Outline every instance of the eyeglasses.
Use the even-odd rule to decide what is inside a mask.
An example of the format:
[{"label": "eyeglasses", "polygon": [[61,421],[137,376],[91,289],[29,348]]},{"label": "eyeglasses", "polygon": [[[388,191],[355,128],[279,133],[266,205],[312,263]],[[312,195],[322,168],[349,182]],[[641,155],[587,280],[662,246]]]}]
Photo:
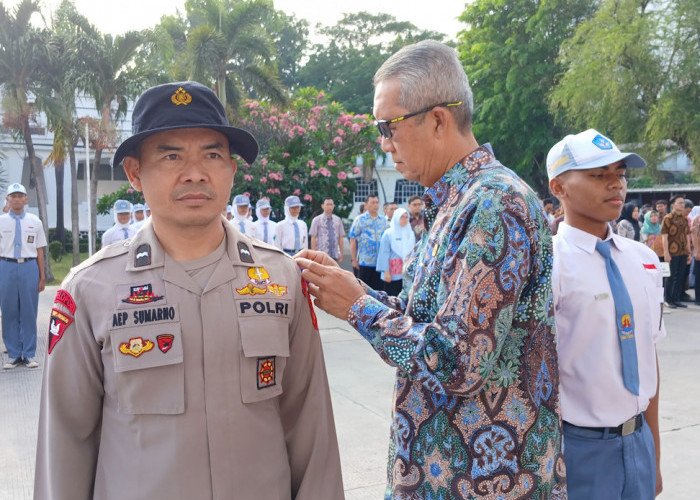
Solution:
[{"label": "eyeglasses", "polygon": [[450,107],[459,106],[464,102],[460,101],[451,103],[447,102],[433,105],[419,111],[414,112],[389,120],[379,120],[375,121],[380,136],[390,140],[393,135],[390,125],[430,111],[436,107]]}]

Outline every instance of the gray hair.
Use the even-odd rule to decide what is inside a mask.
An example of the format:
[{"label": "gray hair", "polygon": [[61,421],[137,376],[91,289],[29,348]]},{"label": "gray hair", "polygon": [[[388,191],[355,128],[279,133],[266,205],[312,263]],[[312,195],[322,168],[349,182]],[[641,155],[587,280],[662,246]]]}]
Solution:
[{"label": "gray hair", "polygon": [[[447,102],[463,102],[461,106],[447,108],[452,114],[460,131],[464,132],[471,129],[473,102],[472,93],[467,76],[453,48],[434,40],[426,40],[402,48],[386,60],[374,75],[373,83],[375,87],[383,81],[394,79],[399,82],[400,88],[399,105],[410,111],[416,111],[431,105]],[[423,116],[415,118],[423,120]]]}]

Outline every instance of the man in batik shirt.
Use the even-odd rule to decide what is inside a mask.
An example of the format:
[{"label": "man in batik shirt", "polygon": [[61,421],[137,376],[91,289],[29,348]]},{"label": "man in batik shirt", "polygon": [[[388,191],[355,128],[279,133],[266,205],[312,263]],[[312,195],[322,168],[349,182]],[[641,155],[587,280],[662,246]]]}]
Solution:
[{"label": "man in batik shirt", "polygon": [[467,78],[454,50],[432,40],[405,47],[388,59],[375,75],[374,111],[384,151],[391,153],[397,169],[407,179],[428,187],[424,197],[428,231],[405,270],[413,283],[407,294],[395,298],[367,287],[322,254],[305,251],[297,258],[318,307],[349,322],[388,364],[397,367],[386,498],[394,500],[443,499],[558,499],[566,497],[565,469],[561,451],[561,423],[551,287],[551,234],[537,195],[520,179],[496,160],[489,144],[479,146],[471,131],[472,98]]}]

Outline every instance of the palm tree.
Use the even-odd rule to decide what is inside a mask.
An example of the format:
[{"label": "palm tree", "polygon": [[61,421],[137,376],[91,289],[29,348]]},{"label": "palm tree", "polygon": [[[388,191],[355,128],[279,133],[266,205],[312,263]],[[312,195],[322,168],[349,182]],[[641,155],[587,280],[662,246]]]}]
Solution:
[{"label": "palm tree", "polygon": [[287,101],[287,94],[279,79],[274,62],[276,51],[274,43],[263,27],[267,19],[275,14],[271,1],[265,0],[242,1],[238,0],[203,0],[194,7],[188,10],[191,26],[187,44],[190,63],[190,78],[208,84],[214,81],[217,94],[225,107],[228,102],[235,110],[245,97],[252,95],[269,98],[271,101],[282,104]]},{"label": "palm tree", "polygon": [[[46,234],[48,234],[48,221],[46,191],[42,165],[36,156],[29,120],[34,116],[35,108],[28,98],[31,94],[37,96],[37,85],[46,60],[46,33],[31,26],[30,21],[32,16],[39,11],[37,0],[23,0],[15,7],[13,15],[0,2],[0,84],[3,88],[2,102],[3,110],[3,125],[14,132],[25,143],[32,182],[29,187],[35,187],[39,212]],[[45,258],[45,278],[48,283],[53,280],[50,264],[50,258]]]},{"label": "palm tree", "polygon": [[70,51],[74,67],[79,68],[76,73],[77,88],[94,98],[96,107],[100,114],[100,131],[91,145],[95,152],[92,168],[90,206],[92,207],[90,225],[94,244],[96,234],[96,215],[98,172],[103,150],[114,147],[118,139],[114,123],[124,118],[127,111],[127,103],[138,96],[149,79],[150,74],[146,68],[136,66],[132,63],[145,38],[143,33],[131,31],[115,37],[100,34],[97,29],[89,25],[84,28],[86,36],[77,37]]}]

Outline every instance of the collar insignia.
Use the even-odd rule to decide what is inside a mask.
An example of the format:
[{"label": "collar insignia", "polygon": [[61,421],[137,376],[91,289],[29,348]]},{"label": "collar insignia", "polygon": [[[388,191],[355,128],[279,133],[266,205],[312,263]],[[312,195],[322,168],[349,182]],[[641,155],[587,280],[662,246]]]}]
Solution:
[{"label": "collar insignia", "polygon": [[163,296],[158,296],[154,295],[151,283],[147,284],[130,287],[130,295],[126,298],[121,300],[122,302],[132,304],[143,304],[157,301],[163,299]]},{"label": "collar insignia", "polygon": [[134,267],[142,267],[147,266],[151,264],[151,250],[149,244],[141,244],[137,249],[135,254],[134,263]]},{"label": "collar insignia", "polygon": [[182,105],[188,105],[192,100],[192,96],[181,87],[179,87],[171,97],[171,101],[177,106]]},{"label": "collar insignia", "polygon": [[152,341],[149,340],[145,340],[141,337],[137,337],[135,338],[131,338],[128,343],[121,343],[119,347],[120,352],[126,355],[130,355],[134,357],[139,357],[140,355],[153,349],[154,345]]},{"label": "collar insignia", "polygon": [[248,246],[243,242],[238,242],[237,247],[238,247],[239,257],[242,262],[248,263],[252,264],[254,261],[251,253]]}]

